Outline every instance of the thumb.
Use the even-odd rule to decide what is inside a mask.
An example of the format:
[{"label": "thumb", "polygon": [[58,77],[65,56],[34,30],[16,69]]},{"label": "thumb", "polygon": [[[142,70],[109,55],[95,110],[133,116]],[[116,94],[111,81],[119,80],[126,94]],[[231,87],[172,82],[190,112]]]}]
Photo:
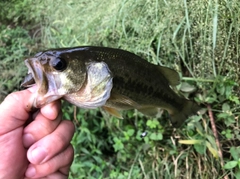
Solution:
[{"label": "thumb", "polygon": [[0,135],[7,133],[19,127],[23,126],[29,117],[29,114],[31,110],[32,106],[33,98],[33,94],[36,90],[36,86],[32,87],[22,91],[14,92],[8,95],[1,104],[0,107]]}]

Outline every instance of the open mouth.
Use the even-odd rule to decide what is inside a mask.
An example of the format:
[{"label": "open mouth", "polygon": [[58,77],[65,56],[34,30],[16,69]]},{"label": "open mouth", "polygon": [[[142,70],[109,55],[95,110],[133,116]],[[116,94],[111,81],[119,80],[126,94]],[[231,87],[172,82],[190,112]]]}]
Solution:
[{"label": "open mouth", "polygon": [[26,65],[28,69],[28,73],[26,77],[24,79],[20,86],[21,87],[27,88],[33,86],[35,83],[36,85],[36,78],[35,80],[36,74],[37,73],[33,70],[35,65],[34,65],[36,60],[32,58],[28,59],[25,60],[25,65]]},{"label": "open mouth", "polygon": [[28,68],[28,72],[27,76],[26,76],[21,84],[21,87],[26,88],[30,87],[36,84],[38,87],[38,93],[43,95],[47,93],[48,87],[48,83],[46,77],[43,72],[43,70],[41,64],[37,58],[30,58],[25,60],[25,64]]},{"label": "open mouth", "polygon": [[50,97],[50,93],[48,93],[48,81],[46,76],[44,72],[40,61],[36,58],[30,58],[25,60],[25,65],[26,65],[28,69],[28,73],[21,84],[21,87],[26,88],[27,88],[31,87],[35,85],[37,86],[37,90],[34,94],[34,100],[32,106],[36,108],[39,108],[52,101]]},{"label": "open mouth", "polygon": [[25,60],[25,65],[26,65],[28,69],[28,73],[21,84],[21,87],[26,88],[27,88],[31,87],[35,85],[37,86],[37,90],[36,91],[33,95],[34,95],[34,100],[32,106],[36,108],[39,108],[49,103],[62,97],[64,95],[59,95],[58,90],[56,86],[56,81],[53,76],[54,75],[48,74],[46,73],[43,64],[42,64],[40,59],[38,58],[33,57]]},{"label": "open mouth", "polygon": [[33,86],[35,83],[35,81],[32,75],[32,73],[31,73],[27,74],[27,75],[24,79],[20,86],[21,87],[27,88]]}]

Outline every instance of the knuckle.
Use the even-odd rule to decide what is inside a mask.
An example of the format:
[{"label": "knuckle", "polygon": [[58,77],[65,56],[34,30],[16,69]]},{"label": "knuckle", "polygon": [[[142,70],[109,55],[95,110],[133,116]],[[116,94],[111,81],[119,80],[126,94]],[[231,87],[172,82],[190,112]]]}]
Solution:
[{"label": "knuckle", "polygon": [[14,92],[10,94],[5,98],[5,100],[10,101],[20,101],[19,94],[19,92]]}]

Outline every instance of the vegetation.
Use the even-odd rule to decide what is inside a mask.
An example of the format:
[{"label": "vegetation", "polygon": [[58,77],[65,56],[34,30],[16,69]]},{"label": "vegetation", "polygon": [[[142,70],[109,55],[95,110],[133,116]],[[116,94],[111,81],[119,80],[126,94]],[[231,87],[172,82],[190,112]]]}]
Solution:
[{"label": "vegetation", "polygon": [[[46,0],[33,1],[29,0],[13,0],[9,2],[0,1],[0,5],[4,8],[0,13],[0,69],[1,73],[0,86],[0,93],[2,97],[15,90],[19,90],[19,83],[27,72],[22,59],[42,49],[88,45],[95,45],[121,48],[136,53],[152,63],[167,66],[176,70],[181,74],[182,83],[177,87],[181,94],[205,106],[199,115],[192,116],[181,128],[177,129],[172,128],[166,114],[159,118],[149,118],[135,111],[123,112],[124,120],[114,118],[99,110],[85,110],[74,107],[65,102],[63,106],[64,118],[76,121],[76,132],[72,141],[75,149],[75,159],[71,168],[70,178],[107,178],[111,179],[144,178],[240,178],[240,150],[239,145],[240,131],[239,127],[240,103],[240,92],[239,88],[240,80],[240,54],[240,4],[239,0],[225,1],[221,0],[217,1],[191,1],[141,0],[137,1],[93,0],[88,1]],[[144,131],[148,134],[143,137]]]}]

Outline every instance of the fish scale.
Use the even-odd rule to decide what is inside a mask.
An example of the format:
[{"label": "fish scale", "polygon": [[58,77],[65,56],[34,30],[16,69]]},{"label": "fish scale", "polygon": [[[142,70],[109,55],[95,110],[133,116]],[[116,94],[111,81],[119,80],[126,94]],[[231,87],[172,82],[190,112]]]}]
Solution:
[{"label": "fish scale", "polygon": [[[114,75],[113,82],[114,83],[113,87],[113,91],[115,90],[119,93],[123,95],[128,96],[132,95],[131,97],[140,98],[139,92],[144,94],[140,94],[149,97],[152,102],[157,100],[167,102],[172,101],[172,102],[176,108],[182,108],[181,104],[179,97],[175,93],[165,94],[164,95],[164,91],[173,91],[169,87],[166,79],[164,79],[162,74],[156,69],[154,69],[156,66],[147,62],[139,57],[129,53],[120,53],[123,51],[117,51],[113,59],[112,51],[108,53],[107,49],[103,52],[99,52],[100,55],[98,55],[102,58],[98,58],[99,61],[103,61],[107,63]],[[140,70],[148,67],[155,71],[154,75],[147,75],[149,71]],[[120,63],[122,64],[122,61],[127,62],[134,62],[136,63],[131,63],[125,66],[124,65],[120,66],[110,64]],[[98,53],[93,47],[90,52],[94,53]],[[164,88],[159,87],[158,84],[164,83]],[[122,71],[126,73],[118,73]],[[113,60],[118,61],[113,63]],[[156,87],[154,92],[153,87]],[[157,79],[154,81],[151,79]],[[178,99],[180,102],[176,102]],[[133,96],[134,91],[135,93]],[[136,100],[138,99],[133,99]]]},{"label": "fish scale", "polygon": [[189,116],[196,113],[200,108],[196,103],[179,96],[174,92],[170,86],[175,86],[179,84],[180,79],[177,72],[169,68],[152,64],[138,56],[130,52],[124,50],[104,47],[84,46],[80,47],[53,49],[38,53],[35,57],[27,59],[25,62],[30,72],[21,85],[27,87],[32,86],[34,82],[38,85],[38,89],[35,95],[34,107],[40,107],[57,99],[62,98],[80,107],[89,108],[103,107],[109,113],[118,117],[122,117],[118,111],[128,109],[136,109],[145,114],[151,116],[155,116],[158,112],[160,108],[167,110],[170,115],[171,123],[178,128],[186,119]]}]

